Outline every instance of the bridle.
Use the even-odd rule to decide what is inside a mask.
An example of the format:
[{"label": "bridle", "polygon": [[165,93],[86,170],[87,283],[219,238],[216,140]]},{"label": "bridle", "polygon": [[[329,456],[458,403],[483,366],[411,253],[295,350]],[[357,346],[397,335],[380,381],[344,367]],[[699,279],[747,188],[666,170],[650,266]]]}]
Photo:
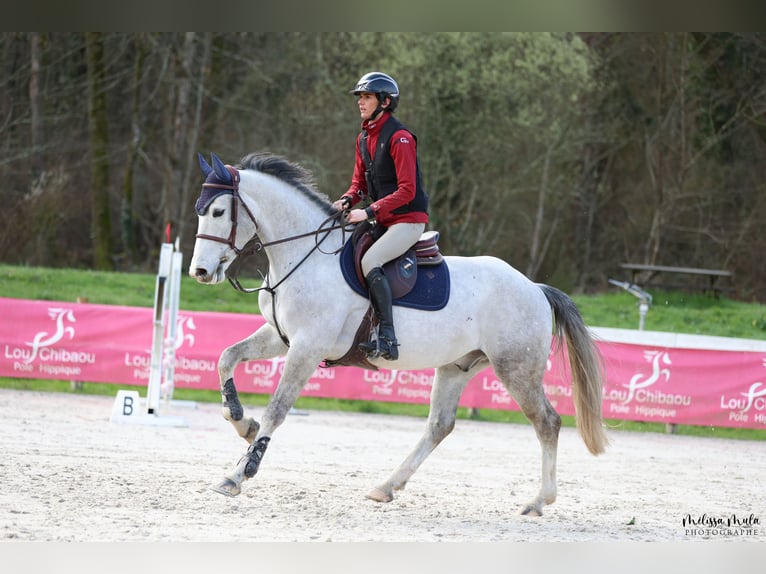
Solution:
[{"label": "bridle", "polygon": [[[307,232],[264,243],[258,240],[257,233],[241,248],[236,247],[236,239],[238,223],[238,205],[241,203],[257,231],[258,225],[254,215],[242,198],[239,192],[240,175],[238,170],[229,165],[225,165],[232,178],[232,184],[214,183],[204,183],[203,188],[221,189],[221,193],[231,193],[232,197],[231,216],[231,229],[228,237],[221,237],[207,234],[197,233],[195,237],[225,244],[231,248],[236,254],[235,258],[230,264],[225,273],[226,277],[232,286],[237,290],[244,293],[251,293],[266,291],[272,295],[273,316],[276,324],[275,302],[276,288],[288,279],[315,251],[320,250],[321,245],[333,230],[339,229],[343,231],[341,246],[333,252],[321,252],[329,254],[337,254],[346,242],[345,233],[350,231],[356,226],[343,223],[336,224],[329,227],[324,227],[330,222],[342,219],[344,211],[339,211],[325,219],[315,231]],[[315,244],[293,268],[273,286],[268,284],[268,276],[263,277],[263,286],[255,288],[246,288],[242,286],[237,277],[238,273],[246,258],[256,254],[267,247],[311,236],[316,237]],[[287,338],[283,335],[278,325],[276,325],[277,330],[285,344],[289,345]],[[320,240],[319,234],[324,234]]]},{"label": "bridle", "polygon": [[243,251],[236,246],[236,239],[238,220],[238,206],[241,202],[253,224],[257,226],[255,217],[241,198],[239,192],[239,186],[240,176],[238,170],[228,165],[226,167],[232,178],[232,184],[207,183],[203,183],[203,188],[209,188],[222,190],[220,194],[231,192],[232,197],[231,218],[231,227],[229,237],[225,238],[206,234],[197,233],[196,238],[201,239],[205,239],[226,244],[238,255]]}]

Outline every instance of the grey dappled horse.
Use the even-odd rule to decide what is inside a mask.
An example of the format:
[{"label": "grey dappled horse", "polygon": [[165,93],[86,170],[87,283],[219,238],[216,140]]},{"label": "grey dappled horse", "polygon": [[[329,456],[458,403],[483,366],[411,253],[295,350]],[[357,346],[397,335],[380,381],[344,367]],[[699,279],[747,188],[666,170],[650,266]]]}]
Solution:
[{"label": "grey dappled horse", "polygon": [[[200,154],[200,164],[207,178],[196,207],[199,218],[198,232],[189,274],[202,284],[222,283],[232,262],[257,235],[257,248],[265,251],[270,265],[258,301],[266,323],[249,337],[223,350],[218,363],[224,416],[250,445],[231,473],[212,489],[232,497],[240,493],[242,483],[255,475],[273,432],[281,425],[313,372],[322,361],[340,358],[348,351],[370,302],[350,289],[339,267],[337,252],[348,237],[329,199],[317,191],[307,170],[280,157],[267,154],[250,154],[235,167],[225,165],[213,154],[211,167]],[[400,370],[435,369],[427,427],[412,451],[388,479],[371,491],[366,497],[381,502],[393,501],[393,492],[402,488],[436,446],[453,430],[460,395],[471,378],[489,365],[532,424],[542,448],[542,484],[538,495],[521,509],[523,514],[541,515],[544,505],[553,503],[557,495],[556,474],[557,446],[561,420],[544,394],[542,381],[554,333],[566,343],[570,363],[578,428],[585,445],[594,456],[603,452],[608,442],[601,417],[602,369],[597,349],[572,299],[553,287],[535,283],[497,257],[446,257],[451,279],[449,302],[441,311],[430,311],[394,306],[394,318],[400,345],[398,361],[371,360],[377,366]],[[285,355],[284,371],[259,423],[244,414],[233,380],[234,368],[242,361],[267,359]]]}]

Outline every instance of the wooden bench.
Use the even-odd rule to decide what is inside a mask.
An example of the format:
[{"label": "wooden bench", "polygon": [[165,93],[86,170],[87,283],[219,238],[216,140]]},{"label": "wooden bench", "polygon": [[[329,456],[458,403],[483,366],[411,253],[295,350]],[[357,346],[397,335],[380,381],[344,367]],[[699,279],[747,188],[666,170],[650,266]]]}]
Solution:
[{"label": "wooden bench", "polygon": [[[721,292],[731,290],[716,285],[719,278],[729,278],[733,276],[732,272],[725,270],[669,266],[631,263],[622,263],[620,266],[631,273],[631,283],[645,285],[649,284],[659,273],[672,274],[679,274],[708,277],[708,283],[700,288],[704,292],[709,292],[717,297]],[[639,282],[637,276],[642,273],[648,273],[646,280]],[[689,285],[684,285],[684,287],[690,288],[695,286]]]}]

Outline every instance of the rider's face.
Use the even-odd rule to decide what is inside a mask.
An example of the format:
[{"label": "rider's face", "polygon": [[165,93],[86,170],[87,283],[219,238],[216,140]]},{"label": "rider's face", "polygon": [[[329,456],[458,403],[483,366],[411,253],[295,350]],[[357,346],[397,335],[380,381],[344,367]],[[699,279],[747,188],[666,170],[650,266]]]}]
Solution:
[{"label": "rider's face", "polygon": [[[377,95],[375,93],[365,92],[361,92],[358,97],[358,103],[361,119],[366,120],[372,119],[371,116],[375,111],[378,105]],[[384,107],[388,104],[388,98],[384,102]]]}]

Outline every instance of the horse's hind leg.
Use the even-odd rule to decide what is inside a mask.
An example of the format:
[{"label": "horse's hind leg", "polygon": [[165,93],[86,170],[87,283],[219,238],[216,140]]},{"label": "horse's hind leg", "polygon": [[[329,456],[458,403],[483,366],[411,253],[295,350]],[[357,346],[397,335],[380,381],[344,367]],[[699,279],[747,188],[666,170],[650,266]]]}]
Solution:
[{"label": "horse's hind leg", "polygon": [[436,447],[454,428],[456,413],[461,393],[472,376],[476,369],[466,372],[455,365],[448,365],[436,369],[430,400],[430,409],[427,428],[414,449],[393,473],[386,482],[378,486],[366,495],[370,499],[381,502],[390,502],[394,498],[393,491],[403,489],[409,479],[427,457]]},{"label": "horse's hind leg", "polygon": [[231,422],[238,434],[245,439],[248,443],[252,443],[258,433],[259,425],[253,418],[244,416],[244,410],[240,402],[233,377],[234,370],[238,364],[244,361],[271,358],[285,353],[287,348],[269,324],[265,324],[252,335],[230,346],[223,351],[218,362],[218,370],[220,379],[222,400],[223,404],[222,410],[224,418]]},{"label": "horse's hind leg", "polygon": [[556,468],[558,437],[561,425],[561,418],[551,405],[544,393],[542,382],[545,359],[535,362],[529,356],[513,365],[510,361],[503,361],[493,365],[495,372],[532,424],[542,449],[542,480],[540,492],[536,498],[523,507],[521,514],[532,516],[542,516],[544,506],[554,502],[557,494],[556,477]]}]

